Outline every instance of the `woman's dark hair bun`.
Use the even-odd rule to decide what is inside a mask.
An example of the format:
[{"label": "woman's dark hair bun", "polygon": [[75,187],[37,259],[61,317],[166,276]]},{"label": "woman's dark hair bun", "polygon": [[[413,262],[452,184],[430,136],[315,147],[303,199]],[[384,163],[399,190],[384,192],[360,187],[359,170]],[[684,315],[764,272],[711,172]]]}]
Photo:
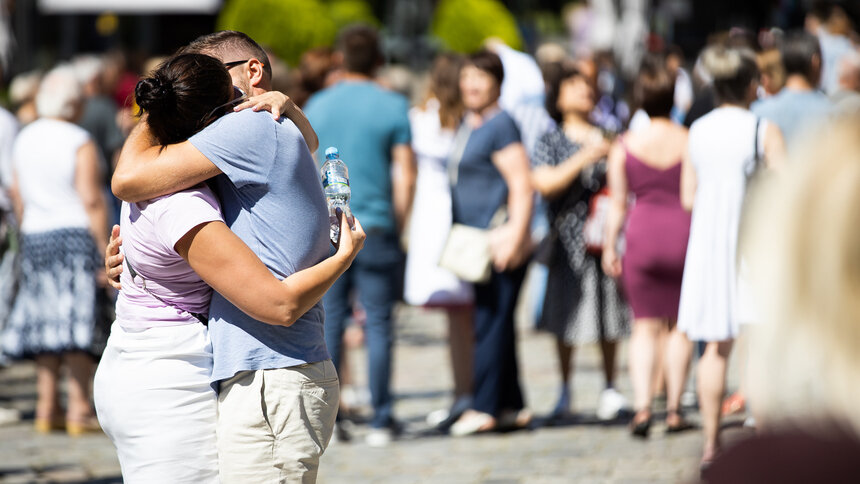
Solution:
[{"label": "woman's dark hair bun", "polygon": [[185,140],[229,109],[221,109],[216,113],[212,111],[232,100],[233,92],[231,79],[222,61],[209,56],[200,54],[180,54],[164,62],[148,77],[138,82],[134,91],[141,110],[148,112],[148,123],[153,136],[161,146]]},{"label": "woman's dark hair bun", "polygon": [[147,77],[138,82],[135,89],[135,98],[138,105],[144,110],[149,111],[154,108],[158,109],[170,102],[170,98],[172,94],[172,90],[170,85],[165,83],[158,77]]}]

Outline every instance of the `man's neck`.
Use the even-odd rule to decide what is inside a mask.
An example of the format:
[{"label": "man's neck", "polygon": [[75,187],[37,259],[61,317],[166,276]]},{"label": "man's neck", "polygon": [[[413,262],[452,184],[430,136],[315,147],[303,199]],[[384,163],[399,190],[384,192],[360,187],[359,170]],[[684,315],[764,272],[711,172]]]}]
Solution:
[{"label": "man's neck", "polygon": [[804,76],[796,74],[788,76],[784,88],[790,91],[812,91],[814,88],[808,80]]},{"label": "man's neck", "polygon": [[371,76],[361,73],[347,71],[342,74],[341,79],[342,81],[359,82],[366,82],[374,80]]}]

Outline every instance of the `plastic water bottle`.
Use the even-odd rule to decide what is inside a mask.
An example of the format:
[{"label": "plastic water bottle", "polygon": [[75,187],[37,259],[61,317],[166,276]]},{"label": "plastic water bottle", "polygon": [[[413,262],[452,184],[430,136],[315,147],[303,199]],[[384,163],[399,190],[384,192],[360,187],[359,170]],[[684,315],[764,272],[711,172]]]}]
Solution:
[{"label": "plastic water bottle", "polygon": [[347,165],[340,159],[338,149],[334,147],[328,147],[325,152],[326,160],[321,168],[322,183],[329,210],[330,226],[330,238],[335,243],[339,242],[340,226],[336,211],[339,207],[348,218],[352,217],[349,205],[351,193],[349,182]]}]

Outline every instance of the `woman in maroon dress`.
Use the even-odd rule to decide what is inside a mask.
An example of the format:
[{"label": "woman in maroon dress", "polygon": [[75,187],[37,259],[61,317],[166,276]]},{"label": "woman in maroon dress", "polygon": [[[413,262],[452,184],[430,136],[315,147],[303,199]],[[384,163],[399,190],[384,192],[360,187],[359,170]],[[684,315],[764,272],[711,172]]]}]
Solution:
[{"label": "woman in maroon dress", "polygon": [[[631,424],[632,435],[646,438],[650,428],[654,378],[665,367],[667,394],[667,432],[673,432],[690,428],[679,411],[680,398],[686,379],[692,347],[685,335],[676,328],[683,270],[691,219],[680,203],[681,158],[687,144],[687,129],[671,122],[669,116],[673,104],[674,80],[661,62],[645,62],[635,86],[638,101],[651,119],[649,125],[636,132],[627,132],[610,152],[608,180],[612,201],[608,217],[603,256],[603,269],[612,277],[620,277],[635,318],[630,344],[630,373],[633,386],[635,415]],[[622,262],[616,249],[618,238],[627,216],[625,255]],[[668,328],[665,366],[659,363],[661,335]],[[630,195],[636,200],[627,214]]]}]

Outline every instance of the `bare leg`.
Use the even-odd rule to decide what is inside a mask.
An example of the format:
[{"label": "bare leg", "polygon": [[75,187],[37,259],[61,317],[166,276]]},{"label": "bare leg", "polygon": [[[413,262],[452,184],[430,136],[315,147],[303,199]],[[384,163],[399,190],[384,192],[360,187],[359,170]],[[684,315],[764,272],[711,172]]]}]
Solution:
[{"label": "bare leg", "polygon": [[663,323],[661,319],[651,318],[641,318],[635,320],[630,341],[629,356],[629,371],[634,393],[634,408],[637,412],[650,409],[653,397],[652,388],[657,365],[657,348]]},{"label": "bare leg", "polygon": [[572,358],[574,350],[572,345],[568,344],[561,338],[557,338],[556,342],[557,346],[557,351],[559,359],[559,370],[560,370],[562,386],[566,388],[570,383],[572,368]]},{"label": "bare leg", "polygon": [[555,407],[549,419],[560,418],[569,414],[571,401],[570,384],[572,369],[572,358],[574,350],[573,346],[567,343],[561,338],[556,338],[557,351],[561,381],[559,396]]},{"label": "bare leg", "polygon": [[750,336],[748,330],[741,330],[739,335],[740,341],[738,341],[737,352],[737,362],[740,373],[739,378],[739,387],[738,391],[742,397],[746,398],[747,393],[747,387],[748,359],[750,347]]},{"label": "bare leg", "polygon": [[614,387],[614,380],[616,372],[616,358],[615,358],[617,347],[617,342],[613,341],[602,341],[601,346],[602,360],[606,386],[607,388]]},{"label": "bare leg", "polygon": [[656,345],[655,354],[655,361],[654,378],[652,386],[652,395],[656,396],[658,395],[665,394],[666,390],[665,371],[666,349],[668,340],[669,330],[665,324],[665,320],[661,320],[660,329]]},{"label": "bare leg", "polygon": [[466,396],[471,395],[472,391],[474,340],[474,333],[472,322],[472,308],[466,307],[448,309],[449,335],[449,347],[453,374],[455,399]]},{"label": "bare leg", "polygon": [[61,361],[59,355],[49,354],[44,354],[35,357],[37,369],[37,389],[38,397],[36,411],[36,419],[47,419],[50,423],[59,416],[60,412],[58,385],[59,370]]},{"label": "bare leg", "polygon": [[[667,409],[670,413],[676,413],[675,417],[671,417],[667,420],[674,418],[681,418],[677,414],[680,408],[680,399],[686,384],[693,346],[685,334],[678,330],[676,320],[669,321],[665,364],[667,397]],[[668,425],[674,425],[682,423],[669,421]]]},{"label": "bare leg", "polygon": [[350,348],[348,344],[344,344],[341,349],[341,360],[340,367],[338,370],[338,375],[341,386],[347,385],[351,385],[352,381],[349,360],[349,356]]},{"label": "bare leg", "polygon": [[85,353],[81,352],[74,352],[63,354],[63,361],[69,369],[68,394],[68,409],[67,416],[69,421],[79,422],[83,422],[93,417],[94,413],[90,401],[91,388],[94,368],[94,363],[92,357]]},{"label": "bare leg", "polygon": [[698,384],[700,407],[702,417],[704,438],[703,461],[712,461],[719,449],[719,431],[721,403],[725,389],[725,382],[728,358],[730,354],[733,340],[718,342],[708,342],[699,363],[698,372]]}]

